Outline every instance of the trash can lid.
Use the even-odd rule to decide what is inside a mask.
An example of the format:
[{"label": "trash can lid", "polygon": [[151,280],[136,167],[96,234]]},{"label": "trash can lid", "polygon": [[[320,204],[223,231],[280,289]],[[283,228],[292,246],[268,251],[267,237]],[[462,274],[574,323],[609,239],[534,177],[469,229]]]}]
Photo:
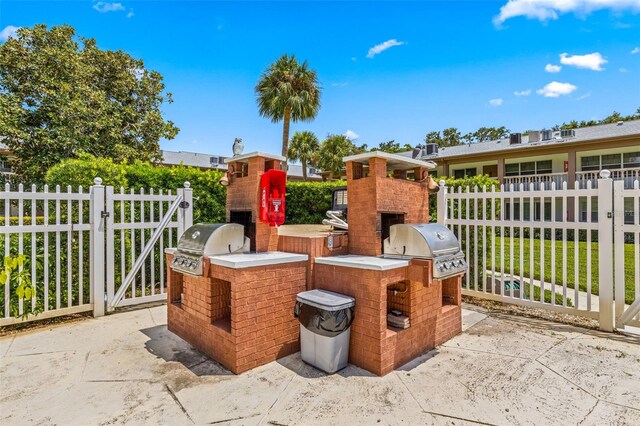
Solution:
[{"label": "trash can lid", "polygon": [[355,299],[352,297],[337,293],[325,290],[316,289],[299,293],[297,295],[297,301],[301,302],[305,304],[329,311],[335,311],[351,307],[355,305]]}]

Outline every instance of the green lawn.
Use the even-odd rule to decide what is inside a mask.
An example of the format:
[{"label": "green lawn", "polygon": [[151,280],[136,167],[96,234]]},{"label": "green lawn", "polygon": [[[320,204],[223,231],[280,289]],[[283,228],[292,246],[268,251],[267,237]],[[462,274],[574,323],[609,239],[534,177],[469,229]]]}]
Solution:
[{"label": "green lawn", "polygon": [[[575,242],[566,240],[566,262],[563,262],[563,242],[556,239],[555,248],[555,261],[553,265],[555,272],[555,285],[563,285],[563,263],[567,263],[566,278],[567,287],[573,289],[577,280],[580,291],[587,291],[588,284],[587,277],[587,242],[578,242],[578,276],[576,281],[575,266]],[[635,300],[635,267],[634,254],[634,244],[625,244],[625,302],[629,304]],[[511,256],[510,252],[512,240],[508,237],[496,237],[495,244],[495,270],[509,274],[511,270]],[[520,238],[513,238],[513,271],[514,275],[520,275],[520,260],[523,256],[525,278],[530,278],[530,258],[531,244],[528,238],[523,240],[524,248],[523,253],[520,253]],[[591,243],[591,294],[599,295],[598,260],[598,243]],[[552,244],[551,240],[544,240],[544,282],[552,282]],[[534,238],[534,280],[541,280],[540,255],[540,240]],[[487,270],[491,270],[492,250],[490,239],[487,243]],[[482,250],[478,250],[478,256],[481,266],[482,258]],[[609,260],[612,264],[614,260],[613,253],[609,253]],[[504,256],[504,272],[501,268],[501,260]],[[468,254],[473,257],[473,250]],[[567,292],[567,297],[574,295]],[[504,243],[504,251],[501,250]]]}]

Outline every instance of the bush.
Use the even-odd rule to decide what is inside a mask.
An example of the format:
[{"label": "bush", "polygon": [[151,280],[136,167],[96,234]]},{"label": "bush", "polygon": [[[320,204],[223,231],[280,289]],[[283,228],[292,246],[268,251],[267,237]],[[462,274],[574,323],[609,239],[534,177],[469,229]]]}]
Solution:
[{"label": "bush", "polygon": [[322,220],[326,218],[326,212],[332,208],[332,197],[333,189],[337,187],[346,185],[346,181],[335,181],[331,182],[287,182],[286,219],[285,224],[321,224]]},{"label": "bush", "polygon": [[160,166],[139,161],[129,164],[116,164],[111,159],[97,158],[85,154],[79,158],[64,161],[50,169],[46,176],[46,182],[50,187],[57,185],[64,187],[70,185],[75,192],[81,184],[85,189],[92,185],[95,177],[101,177],[104,185],[113,185],[117,190],[121,187],[128,191],[132,189],[137,192],[141,188],[147,190],[151,188],[157,191],[175,190],[183,187],[185,181],[190,182],[194,199],[194,222],[225,222],[226,188],[218,183],[223,173],[216,170],[202,170],[198,168],[181,166],[173,167]]}]

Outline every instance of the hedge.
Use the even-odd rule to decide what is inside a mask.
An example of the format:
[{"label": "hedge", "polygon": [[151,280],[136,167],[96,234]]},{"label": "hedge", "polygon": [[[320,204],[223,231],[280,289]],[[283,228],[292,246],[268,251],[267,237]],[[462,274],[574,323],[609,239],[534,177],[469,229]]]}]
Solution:
[{"label": "hedge", "polygon": [[155,165],[138,161],[130,164],[116,164],[110,159],[95,158],[88,155],[84,155],[79,158],[64,161],[50,169],[47,174],[45,180],[49,186],[59,185],[63,187],[70,185],[74,191],[81,185],[86,188],[92,185],[95,177],[103,178],[103,185],[112,185],[117,188],[123,187],[127,191],[132,189],[137,191],[141,188],[159,190],[175,190],[183,187],[185,181],[190,182],[194,199],[194,222],[225,222],[226,188],[218,183],[223,173],[216,170],[202,170],[198,168],[181,166],[169,167]]}]

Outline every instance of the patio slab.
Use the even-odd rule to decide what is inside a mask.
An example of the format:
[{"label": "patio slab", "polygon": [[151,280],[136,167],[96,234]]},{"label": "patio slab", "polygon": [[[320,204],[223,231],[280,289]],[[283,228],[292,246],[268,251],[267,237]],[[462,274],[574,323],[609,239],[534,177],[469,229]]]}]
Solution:
[{"label": "patio slab", "polygon": [[236,376],[217,364],[166,329],[166,306],[156,306],[0,338],[0,424],[24,425],[163,424],[171,425],[216,424],[242,425],[387,424],[591,424],[640,424],[640,340],[629,337],[592,331],[545,321],[487,313],[481,309],[468,306],[463,311],[463,334],[384,377],[377,377],[352,365],[334,375],[327,375],[302,362],[298,353]]}]

